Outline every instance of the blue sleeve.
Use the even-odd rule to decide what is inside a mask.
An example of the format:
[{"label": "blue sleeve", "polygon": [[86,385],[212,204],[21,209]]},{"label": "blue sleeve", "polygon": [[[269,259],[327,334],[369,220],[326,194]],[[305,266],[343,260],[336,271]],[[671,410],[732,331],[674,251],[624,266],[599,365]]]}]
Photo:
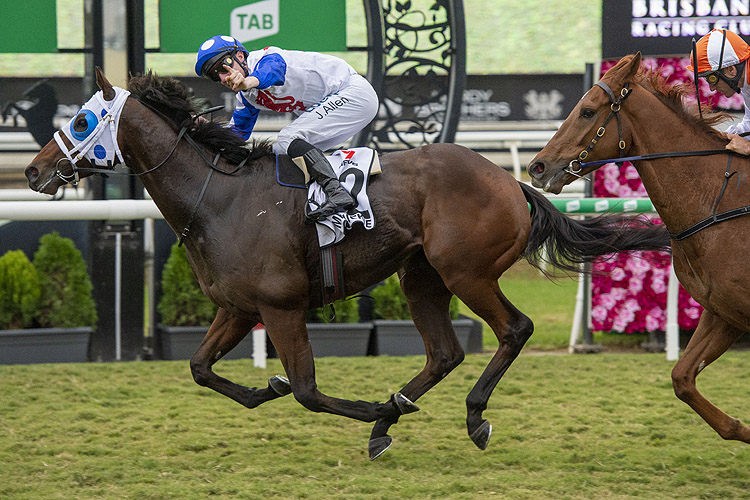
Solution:
[{"label": "blue sleeve", "polygon": [[260,83],[257,88],[261,89],[284,84],[287,65],[285,61],[281,55],[277,53],[273,53],[264,56],[259,60],[250,76],[257,77]]},{"label": "blue sleeve", "polygon": [[257,120],[259,114],[259,110],[253,106],[240,94],[244,105],[244,107],[238,107],[233,113],[230,125],[234,130],[246,140],[248,140],[251,134]]}]

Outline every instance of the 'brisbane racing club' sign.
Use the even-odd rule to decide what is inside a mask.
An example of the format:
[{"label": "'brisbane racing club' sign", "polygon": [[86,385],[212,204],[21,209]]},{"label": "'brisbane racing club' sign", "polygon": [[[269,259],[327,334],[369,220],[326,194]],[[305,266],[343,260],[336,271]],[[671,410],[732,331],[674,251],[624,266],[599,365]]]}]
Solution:
[{"label": "'brisbane racing club' sign", "polygon": [[602,15],[602,57],[606,59],[617,58],[640,51],[645,55],[685,55],[690,53],[692,37],[698,39],[714,28],[731,30],[746,38],[750,37],[750,0],[604,0]]}]

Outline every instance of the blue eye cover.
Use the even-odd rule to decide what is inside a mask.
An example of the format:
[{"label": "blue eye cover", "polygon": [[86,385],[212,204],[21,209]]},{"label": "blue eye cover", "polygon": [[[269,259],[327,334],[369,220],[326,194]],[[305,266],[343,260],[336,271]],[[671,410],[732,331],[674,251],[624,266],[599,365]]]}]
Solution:
[{"label": "blue eye cover", "polygon": [[[71,123],[70,128],[71,133],[74,138],[81,141],[85,139],[93,132],[97,125],[98,125],[99,121],[95,113],[90,110],[82,109]],[[83,131],[75,131],[74,125],[78,118],[82,114],[84,114],[87,122],[87,128]]]}]

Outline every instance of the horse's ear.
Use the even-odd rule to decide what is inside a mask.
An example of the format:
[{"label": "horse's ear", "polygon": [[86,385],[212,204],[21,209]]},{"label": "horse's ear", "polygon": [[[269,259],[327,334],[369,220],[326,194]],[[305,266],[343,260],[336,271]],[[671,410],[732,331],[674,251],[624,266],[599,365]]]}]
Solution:
[{"label": "horse's ear", "polygon": [[95,70],[97,86],[103,91],[103,96],[106,101],[111,101],[115,96],[115,90],[111,84],[104,75],[102,70],[100,67],[96,66]]},{"label": "horse's ear", "polygon": [[637,74],[641,63],[641,54],[639,50],[635,55],[626,55],[614,66],[607,71],[603,78],[608,78],[611,83],[622,84],[627,81],[631,81],[633,77]]},{"label": "horse's ear", "polygon": [[641,52],[639,50],[632,58],[628,67],[628,71],[626,76],[626,80],[630,80],[637,74],[641,64],[642,58]]}]

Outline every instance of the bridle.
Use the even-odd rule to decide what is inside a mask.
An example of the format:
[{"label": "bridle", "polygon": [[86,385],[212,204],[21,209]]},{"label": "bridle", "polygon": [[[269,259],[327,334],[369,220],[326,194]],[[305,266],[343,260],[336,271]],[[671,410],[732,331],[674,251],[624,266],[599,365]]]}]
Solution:
[{"label": "bridle", "polygon": [[[603,89],[607,94],[610,100],[610,112],[604,122],[597,130],[595,136],[590,142],[586,148],[580,152],[577,159],[572,160],[564,171],[579,178],[584,178],[580,173],[585,164],[584,160],[588,157],[589,153],[603,136],[606,131],[606,127],[614,116],[617,122],[619,138],[618,146],[620,157],[624,157],[624,152],[626,145],[623,136],[621,119],[619,113],[622,103],[631,93],[633,89],[629,89],[629,83],[626,82],[620,92],[619,96],[615,97],[614,93],[607,84],[602,81],[598,81],[595,85]],[[574,164],[578,164],[578,168],[574,168]]]},{"label": "bridle", "polygon": [[[103,114],[93,131],[77,144],[66,134],[67,138],[74,144],[70,149],[63,140],[61,130],[57,130],[53,135],[54,139],[64,156],[56,161],[54,174],[39,189],[43,189],[56,177],[60,179],[67,184],[77,186],[80,180],[79,171],[111,172],[110,170],[102,169],[79,169],[76,163],[86,158],[87,154],[91,155],[90,150],[99,144],[105,133],[109,131],[109,138],[114,150],[114,161],[106,160],[113,168],[118,163],[124,163],[117,141],[117,125],[121,111],[130,93],[123,89],[117,89],[116,94],[112,101],[106,101],[100,91],[94,97],[102,108]],[[61,168],[61,163],[67,160],[71,166],[71,174],[65,174]],[[75,116],[70,123],[76,119]]]},{"label": "bridle", "polygon": [[[717,213],[719,204],[725,192],[730,178],[738,172],[731,172],[732,151],[725,149],[674,152],[655,153],[626,157],[624,155],[625,145],[619,113],[622,103],[632,92],[627,81],[617,98],[608,85],[601,81],[595,84],[603,89],[608,95],[611,102],[610,113],[601,127],[597,130],[596,135],[589,144],[563,171],[579,178],[583,178],[579,173],[587,166],[599,166],[611,163],[621,164],[627,161],[649,160],[667,158],[716,155],[721,154],[728,154],[728,159],[722,186],[710,216],[677,233],[669,232],[670,238],[677,241],[685,239],[714,224],[743,215],[750,215],[750,206],[743,206],[723,212]],[[618,146],[619,150],[619,158],[584,162],[593,148],[605,133],[605,128],[613,116],[617,118],[619,138]],[[738,188],[741,181],[741,174],[738,174]],[[573,165],[578,164],[577,170]],[[749,135],[745,132],[742,136]]]},{"label": "bridle", "polygon": [[[140,177],[154,172],[166,164],[175,152],[182,139],[190,145],[210,168],[206,178],[186,224],[179,236],[179,246],[183,244],[184,238],[188,236],[189,232],[214,171],[227,175],[233,175],[243,168],[249,158],[249,155],[232,170],[227,172],[217,167],[222,152],[217,153],[211,160],[196,141],[187,133],[190,127],[198,117],[221,110],[225,106],[218,106],[210,108],[193,116],[191,120],[183,125],[178,133],[174,144],[165,158],[156,165],[142,172],[130,173],[113,171],[118,163],[125,164],[117,142],[117,118],[130,92],[126,92],[118,94],[116,101],[112,105],[112,111],[106,114],[91,134],[79,144],[69,150],[60,136],[60,131],[55,132],[55,139],[59,147],[65,156],[57,160],[54,173],[38,190],[44,189],[53,179],[57,178],[76,186],[80,180],[79,172],[97,173],[107,175],[123,175]],[[116,157],[119,162],[111,163],[111,169],[99,168],[77,167],[76,162],[85,159],[85,155],[91,147],[95,146],[108,127],[109,128],[116,153]],[[138,101],[170,124],[169,119],[158,110],[147,103],[140,100]],[[72,173],[68,175],[63,173],[60,166],[63,161],[68,161],[72,167]],[[76,152],[75,158],[71,155]]]}]

